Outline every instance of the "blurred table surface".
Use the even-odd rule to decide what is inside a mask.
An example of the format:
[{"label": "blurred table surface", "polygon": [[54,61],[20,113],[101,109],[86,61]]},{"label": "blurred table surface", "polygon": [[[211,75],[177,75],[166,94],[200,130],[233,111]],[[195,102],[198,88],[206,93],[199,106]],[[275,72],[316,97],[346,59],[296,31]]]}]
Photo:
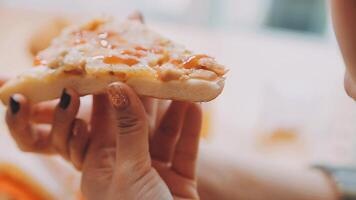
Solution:
[{"label": "blurred table surface", "polygon": [[[265,31],[243,32],[239,31],[207,30],[177,25],[146,22],[159,32],[180,43],[184,44],[197,52],[203,52],[214,56],[222,63],[229,67],[230,71],[227,76],[226,86],[222,95],[212,102],[206,105],[209,119],[209,135],[203,142],[202,148],[212,153],[223,154],[226,159],[232,159],[236,158],[260,160],[266,162],[276,162],[286,166],[303,167],[309,164],[323,162],[340,165],[354,163],[356,156],[356,104],[347,97],[343,89],[343,80],[344,66],[334,38],[320,38],[293,33]],[[49,24],[54,19],[53,14],[4,9],[0,9],[0,74],[14,75],[31,66],[32,57],[29,51],[29,42],[34,34],[45,25]],[[38,163],[54,164],[49,159],[19,152],[9,135],[5,123],[0,123],[0,160],[8,160],[38,171]],[[4,108],[1,108],[1,115],[4,115]],[[52,176],[50,171],[46,176]]]}]

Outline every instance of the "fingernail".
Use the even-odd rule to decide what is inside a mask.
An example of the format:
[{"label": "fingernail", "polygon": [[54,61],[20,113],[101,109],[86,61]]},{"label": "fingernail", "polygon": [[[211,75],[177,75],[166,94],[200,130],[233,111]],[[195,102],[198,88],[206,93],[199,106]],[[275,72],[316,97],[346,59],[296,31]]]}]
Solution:
[{"label": "fingernail", "polygon": [[62,93],[61,99],[60,100],[59,107],[63,109],[63,110],[67,109],[71,101],[71,97],[67,92],[65,88]]},{"label": "fingernail", "polygon": [[14,114],[18,113],[19,109],[20,111],[20,106],[19,102],[15,100],[14,96],[11,96],[10,99],[10,108],[12,113]]},{"label": "fingernail", "polygon": [[111,102],[115,108],[119,109],[123,109],[129,106],[129,99],[124,89],[119,85],[113,84],[114,85],[110,85],[108,89],[109,99],[110,97]]}]

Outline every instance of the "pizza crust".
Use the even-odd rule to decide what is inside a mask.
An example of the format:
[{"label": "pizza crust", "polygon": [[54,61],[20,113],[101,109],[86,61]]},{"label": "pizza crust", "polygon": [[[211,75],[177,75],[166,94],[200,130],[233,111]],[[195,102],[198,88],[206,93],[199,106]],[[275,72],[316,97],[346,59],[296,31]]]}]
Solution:
[{"label": "pizza crust", "polygon": [[39,75],[30,77],[13,79],[0,88],[0,99],[6,106],[11,95],[18,93],[23,95],[28,98],[29,102],[33,104],[43,101],[51,100],[59,98],[65,88],[70,88],[76,90],[80,96],[91,94],[98,94],[106,92],[106,87],[111,83],[121,81],[119,82],[124,82],[134,89],[138,95],[147,96],[163,99],[168,99],[185,101],[200,102],[209,101],[217,97],[221,93],[224,86],[224,78],[214,81],[209,81],[196,79],[180,80],[174,80],[165,82],[147,77],[133,77],[126,80],[123,80],[116,76],[104,75],[100,76],[90,75],[80,76],[64,74],[52,77],[48,80]]}]

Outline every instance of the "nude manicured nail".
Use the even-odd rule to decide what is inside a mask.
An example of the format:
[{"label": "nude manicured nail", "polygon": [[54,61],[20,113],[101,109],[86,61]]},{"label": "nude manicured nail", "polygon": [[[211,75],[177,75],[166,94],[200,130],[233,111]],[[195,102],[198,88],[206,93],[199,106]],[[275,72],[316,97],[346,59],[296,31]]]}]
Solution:
[{"label": "nude manicured nail", "polygon": [[108,89],[108,93],[110,100],[115,108],[122,109],[127,108],[125,107],[129,106],[129,99],[125,91],[121,86],[116,84],[111,84]]}]

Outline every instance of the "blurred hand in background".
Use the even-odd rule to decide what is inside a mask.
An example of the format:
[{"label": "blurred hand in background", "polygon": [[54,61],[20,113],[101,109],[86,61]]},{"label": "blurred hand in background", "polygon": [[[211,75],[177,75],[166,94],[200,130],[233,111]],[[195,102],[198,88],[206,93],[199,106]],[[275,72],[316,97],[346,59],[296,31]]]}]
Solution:
[{"label": "blurred hand in background", "polygon": [[336,34],[344,59],[346,65],[345,84],[345,88],[349,96],[350,96],[356,100],[356,1],[352,0],[333,0],[332,3],[333,20]]}]

